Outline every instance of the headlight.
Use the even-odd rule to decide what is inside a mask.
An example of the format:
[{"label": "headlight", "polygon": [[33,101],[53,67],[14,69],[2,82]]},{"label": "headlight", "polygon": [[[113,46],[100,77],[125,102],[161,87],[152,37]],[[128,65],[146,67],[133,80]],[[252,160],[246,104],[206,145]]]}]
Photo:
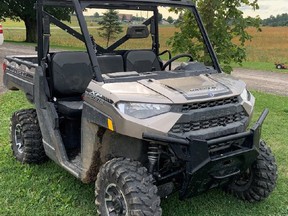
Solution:
[{"label": "headlight", "polygon": [[249,91],[245,89],[241,94],[242,95],[240,95],[244,102],[245,101],[247,101],[245,102],[250,101],[251,97],[250,92]]},{"label": "headlight", "polygon": [[143,119],[158,115],[169,112],[171,107],[169,105],[159,104],[152,104],[142,103],[138,103],[120,102],[122,103],[118,103],[117,106],[121,113],[126,114],[133,117],[140,119]]}]

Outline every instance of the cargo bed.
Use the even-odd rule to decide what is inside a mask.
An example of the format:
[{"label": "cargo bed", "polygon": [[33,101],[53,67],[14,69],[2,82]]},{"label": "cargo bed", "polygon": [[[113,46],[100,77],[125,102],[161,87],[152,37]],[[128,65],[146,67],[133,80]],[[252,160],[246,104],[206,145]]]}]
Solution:
[{"label": "cargo bed", "polygon": [[4,63],[4,72],[3,81],[5,86],[10,90],[23,90],[30,102],[34,101],[34,76],[37,65],[38,67],[37,61],[37,57],[36,55],[26,56],[22,56],[18,55],[20,56],[9,56],[5,58]]}]

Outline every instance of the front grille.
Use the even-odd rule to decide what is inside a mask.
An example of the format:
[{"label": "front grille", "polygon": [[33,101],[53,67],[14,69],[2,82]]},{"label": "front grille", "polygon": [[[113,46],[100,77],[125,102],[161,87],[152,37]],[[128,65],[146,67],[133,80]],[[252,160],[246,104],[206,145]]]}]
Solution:
[{"label": "front grille", "polygon": [[241,112],[237,113],[220,117],[212,119],[195,122],[191,121],[192,122],[182,123],[177,123],[172,127],[171,132],[174,133],[184,133],[192,131],[196,131],[198,130],[211,128],[221,126],[225,126],[232,123],[241,121],[241,120],[245,118],[245,112]]},{"label": "front grille", "polygon": [[188,112],[192,110],[200,109],[205,108],[218,106],[230,104],[234,104],[239,103],[238,95],[233,97],[227,98],[211,101],[204,102],[200,102],[189,104],[187,104],[183,105],[182,110],[182,112]]},{"label": "front grille", "polygon": [[244,139],[240,139],[238,140],[233,140],[225,142],[212,145],[211,144],[208,148],[210,157],[211,156],[212,157],[217,157],[217,156],[232,152],[245,148],[244,143]]}]

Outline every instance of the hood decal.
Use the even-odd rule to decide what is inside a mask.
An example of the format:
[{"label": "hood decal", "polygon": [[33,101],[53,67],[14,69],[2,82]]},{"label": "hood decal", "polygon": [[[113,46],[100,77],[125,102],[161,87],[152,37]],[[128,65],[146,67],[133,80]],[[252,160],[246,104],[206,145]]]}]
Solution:
[{"label": "hood decal", "polygon": [[208,76],[204,75],[199,75],[201,76],[195,76],[176,79],[171,79],[161,80],[160,83],[166,87],[178,92],[182,94],[186,99],[209,98],[231,93],[231,92],[228,87],[212,79]]}]

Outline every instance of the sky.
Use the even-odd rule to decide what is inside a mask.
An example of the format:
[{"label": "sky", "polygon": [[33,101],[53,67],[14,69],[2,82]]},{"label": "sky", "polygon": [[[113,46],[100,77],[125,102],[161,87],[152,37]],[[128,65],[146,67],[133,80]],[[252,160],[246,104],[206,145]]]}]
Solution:
[{"label": "sky", "polygon": [[271,16],[271,15],[275,16],[279,14],[286,13],[288,13],[288,0],[258,0],[258,3],[260,7],[260,9],[255,11],[252,10],[251,7],[242,7],[241,9],[244,13],[246,16],[250,16],[254,17],[258,15],[263,19],[265,19]]},{"label": "sky", "polygon": [[[286,13],[288,13],[288,0],[258,0],[258,3],[260,7],[260,9],[255,11],[250,7],[248,6],[244,6],[240,8],[244,13],[245,16],[250,16],[255,17],[258,15],[263,19],[269,18],[271,15],[275,16],[279,14]],[[178,16],[174,14],[170,14],[169,13],[167,9],[168,8],[161,8],[159,12],[163,14],[164,18],[167,18],[169,15],[173,17],[173,18],[177,18]],[[85,13],[88,15],[93,15],[95,12],[95,10],[89,10]],[[131,14],[131,11],[123,11],[120,13],[124,13]],[[106,10],[98,10],[98,12],[102,13]],[[134,12],[133,15],[136,15],[136,12]],[[140,15],[145,16],[146,15],[142,14]],[[140,16],[139,12],[137,15],[139,15]]]}]

